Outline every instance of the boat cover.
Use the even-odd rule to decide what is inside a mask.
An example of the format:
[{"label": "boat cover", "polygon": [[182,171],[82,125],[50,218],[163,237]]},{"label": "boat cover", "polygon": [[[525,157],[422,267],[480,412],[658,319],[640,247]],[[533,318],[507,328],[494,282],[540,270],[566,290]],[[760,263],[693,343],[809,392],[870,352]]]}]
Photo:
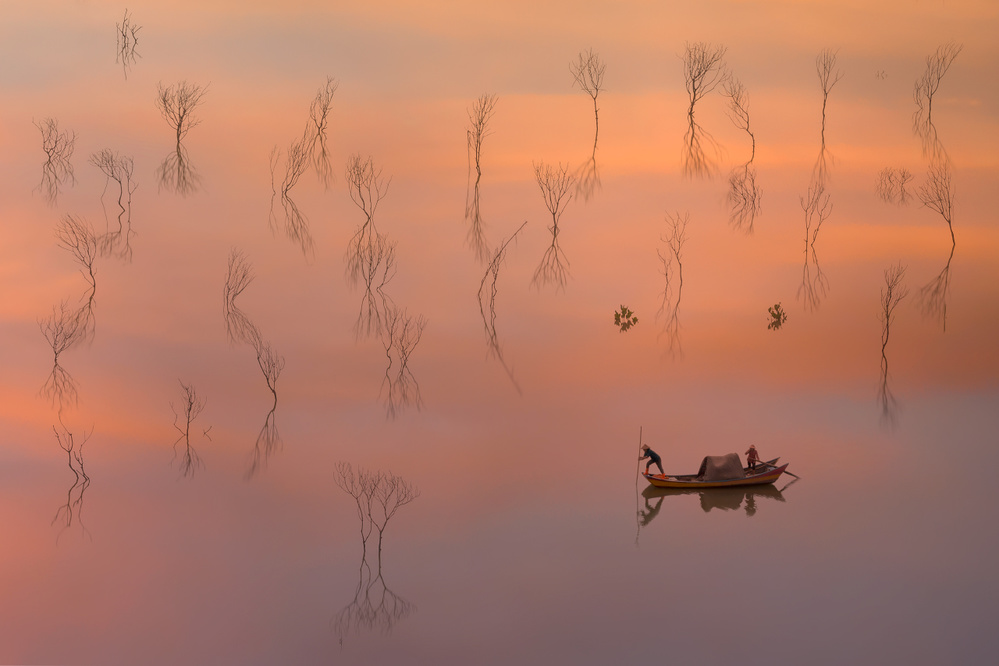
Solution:
[{"label": "boat cover", "polygon": [[738,453],[730,453],[722,456],[706,456],[703,460],[698,473],[698,480],[709,481],[717,481],[745,477],[744,468]]}]

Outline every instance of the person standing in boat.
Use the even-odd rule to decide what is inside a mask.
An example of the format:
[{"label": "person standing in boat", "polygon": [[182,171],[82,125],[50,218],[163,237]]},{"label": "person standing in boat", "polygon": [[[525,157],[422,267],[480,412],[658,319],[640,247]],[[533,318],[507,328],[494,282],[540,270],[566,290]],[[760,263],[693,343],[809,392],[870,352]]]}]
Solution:
[{"label": "person standing in boat", "polygon": [[645,474],[649,473],[650,466],[654,464],[658,467],[660,474],[665,474],[661,463],[661,457],[648,446],[643,444],[641,448],[644,454],[638,459],[641,460],[646,458],[650,459],[646,466]]},{"label": "person standing in boat", "polygon": [[757,462],[760,460],[759,455],[754,445],[750,445],[749,449],[745,453],[747,460],[747,465],[750,471],[755,471]]}]

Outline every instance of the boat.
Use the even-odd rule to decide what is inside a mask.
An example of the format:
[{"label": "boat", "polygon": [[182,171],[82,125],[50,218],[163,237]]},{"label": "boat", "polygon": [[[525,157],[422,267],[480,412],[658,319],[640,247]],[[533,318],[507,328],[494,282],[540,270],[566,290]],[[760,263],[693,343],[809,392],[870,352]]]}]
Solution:
[{"label": "boat", "polygon": [[722,488],[768,484],[774,483],[785,471],[789,464],[777,465],[779,458],[766,461],[757,461],[755,470],[743,466],[737,453],[732,453],[722,456],[705,456],[697,474],[677,475],[644,473],[643,475],[652,486],[659,488],[686,489],[699,489]]}]

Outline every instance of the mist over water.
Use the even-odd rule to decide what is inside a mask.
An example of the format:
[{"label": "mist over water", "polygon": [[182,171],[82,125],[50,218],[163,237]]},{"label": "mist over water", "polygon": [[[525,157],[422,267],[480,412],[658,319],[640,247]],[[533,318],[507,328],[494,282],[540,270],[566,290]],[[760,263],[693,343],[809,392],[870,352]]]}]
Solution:
[{"label": "mist over water", "polygon": [[[996,192],[999,106],[994,87],[999,16],[983,3],[717,3],[679,8],[611,3],[586,8],[513,2],[491,8],[383,2],[341,10],[310,2],[242,4],[203,4],[13,3],[0,31],[0,468],[0,663],[616,663],[656,656],[701,663],[984,663],[999,645],[990,626],[999,609],[994,482],[999,384]],[[695,472],[703,456],[758,449],[802,478],[735,492],[656,491],[637,477],[639,438],[661,454],[667,474]],[[697,79],[695,56],[721,54]]]}]

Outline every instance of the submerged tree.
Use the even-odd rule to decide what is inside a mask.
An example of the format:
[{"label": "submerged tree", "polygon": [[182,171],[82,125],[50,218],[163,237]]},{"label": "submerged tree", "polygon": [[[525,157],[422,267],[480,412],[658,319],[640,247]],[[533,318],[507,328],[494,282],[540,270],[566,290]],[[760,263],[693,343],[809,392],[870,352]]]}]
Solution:
[{"label": "submerged tree", "polygon": [[157,170],[160,188],[165,188],[183,196],[190,194],[197,190],[200,180],[187,155],[187,151],[182,142],[190,130],[201,122],[194,113],[207,91],[207,87],[183,81],[166,87],[159,83],[156,104],[167,123],[175,132],[176,142],[174,151],[170,153]]},{"label": "submerged tree", "polygon": [[680,337],[679,310],[683,286],[682,263],[683,247],[687,239],[687,225],[689,221],[689,213],[666,213],[667,232],[660,237],[662,246],[657,251],[661,265],[661,272],[664,278],[664,287],[656,320],[662,322],[659,337],[666,337],[667,347],[666,352],[673,358],[683,355]]},{"label": "submerged tree", "polygon": [[91,482],[84,465],[83,448],[92,434],[92,430],[88,433],[84,433],[82,441],[77,444],[72,433],[60,421],[60,427],[52,426],[59,447],[67,454],[67,463],[69,468],[74,475],[74,480],[67,493],[66,503],[58,509],[50,524],[54,525],[58,522],[61,526],[60,535],[72,526],[74,520],[79,524],[84,534],[89,534],[82,520],[84,494]]},{"label": "submerged tree", "polygon": [[899,303],[908,295],[908,288],[903,284],[903,280],[906,268],[899,263],[884,270],[885,283],[881,290],[881,308],[878,316],[882,323],[881,378],[878,395],[882,413],[882,422],[893,427],[897,421],[897,403],[889,387],[888,360],[886,350],[890,335],[890,329],[895,317],[895,310]]},{"label": "submerged tree", "polygon": [[876,193],[883,201],[899,206],[904,206],[909,203],[910,193],[907,187],[914,177],[906,168],[896,168],[886,167],[879,173],[876,185]]},{"label": "submerged tree", "polygon": [[535,179],[540,189],[547,209],[552,218],[552,223],[549,229],[552,235],[552,240],[533,276],[531,284],[538,289],[549,284],[554,284],[557,289],[564,290],[568,277],[569,262],[559,245],[559,222],[566,207],[573,197],[572,191],[575,180],[574,176],[568,172],[567,166],[560,163],[554,166],[541,162],[534,164]]},{"label": "submerged tree", "polygon": [[[133,182],[134,163],[131,157],[121,155],[115,151],[107,148],[91,155],[89,162],[100,170],[106,177],[104,190],[101,196],[102,207],[105,213],[106,231],[99,239],[100,251],[103,256],[115,255],[127,262],[132,259],[131,238],[134,233],[131,224],[131,197],[138,185]],[[117,229],[110,229],[110,222],[104,202],[104,196],[113,180],[119,188],[117,203],[120,209],[117,217]]]},{"label": "submerged tree", "polygon": [[364,251],[377,241],[380,235],[375,224],[374,217],[378,205],[387,193],[391,180],[383,178],[381,169],[375,167],[371,157],[363,158],[358,154],[354,154],[348,160],[345,176],[351,199],[364,215],[365,219],[355,231],[349,242],[345,258],[347,282],[354,287],[361,279],[364,269]]},{"label": "submerged tree", "polygon": [[913,131],[922,141],[923,156],[935,161],[946,160],[946,153],[938,138],[932,115],[934,97],[938,91],[944,77],[951,65],[963,48],[962,44],[951,42],[937,48],[935,52],[926,58],[926,71],[915,81],[913,95],[916,106],[913,116]]},{"label": "submerged tree", "polygon": [[828,281],[818,263],[815,245],[822,224],[830,216],[832,209],[830,197],[821,182],[814,181],[810,184],[807,194],[799,198],[804,215],[805,228],[804,241],[804,260],[802,278],[802,283],[797,292],[796,299],[802,300],[807,310],[814,311],[818,308],[828,289]]},{"label": "submerged tree", "polygon": [[179,467],[183,476],[193,476],[197,469],[204,464],[195,449],[191,440],[191,426],[204,409],[206,401],[198,395],[194,386],[179,380],[182,391],[182,401],[180,405],[180,412],[171,401],[171,408],[174,414],[174,428],[180,433],[173,445],[174,451],[174,460],[178,455],[178,446],[180,446]]},{"label": "submerged tree", "polygon": [[938,275],[919,290],[919,300],[924,316],[939,321],[945,332],[946,328],[947,295],[949,288],[949,271],[956,247],[956,239],[952,225],[954,192],[950,168],[947,162],[942,161],[931,164],[926,181],[918,190],[918,195],[924,206],[937,212],[947,224],[952,243],[949,255],[944,267]]},{"label": "submerged tree", "polygon": [[822,101],[822,110],[820,140],[820,152],[813,171],[813,179],[824,184],[828,176],[829,162],[825,138],[827,101],[831,90],[842,77],[842,73],[837,66],[837,51],[827,48],[820,52],[816,57],[815,66],[823,96]]},{"label": "submerged tree", "polygon": [[[341,642],[346,635],[364,630],[379,630],[383,633],[390,633],[396,624],[404,619],[415,610],[415,606],[390,590],[384,581],[382,561],[382,543],[387,524],[401,508],[419,497],[419,490],[401,477],[388,472],[371,472],[361,469],[356,472],[350,464],[342,461],[336,464],[334,478],[336,484],[354,499],[360,526],[362,550],[358,584],[353,599],[333,618],[333,626]],[[367,560],[367,541],[373,532],[378,532],[378,552],[376,568],[373,572]]]},{"label": "submerged tree", "polygon": [[[478,292],[478,300],[487,340],[487,347],[491,355],[497,359],[510,379],[518,393],[522,394],[521,389],[504,357],[499,341],[496,325],[496,299],[498,291],[498,277],[499,271],[505,259],[507,249],[510,244],[517,236],[527,223],[526,220],[510,237],[503,241],[493,255],[482,278]],[[486,297],[486,291],[487,281],[489,285],[488,297]]]},{"label": "submerged tree", "polygon": [[46,160],[42,165],[42,175],[39,187],[43,197],[50,206],[56,205],[60,189],[66,183],[75,185],[75,177],[71,160],[75,147],[76,133],[70,130],[59,131],[58,120],[51,118],[46,118],[41,121],[34,123],[42,135],[42,148],[46,156]]},{"label": "submerged tree", "polygon": [[[494,113],[497,100],[495,95],[482,94],[468,111],[469,127],[466,131],[466,136],[468,159],[468,170],[466,195],[465,218],[469,225],[466,242],[473,250],[478,261],[485,261],[489,252],[480,208],[481,154],[483,139],[490,134],[489,122]],[[474,160],[475,178],[472,183],[472,168]]]},{"label": "submerged tree", "polygon": [[52,371],[40,390],[40,395],[50,401],[53,406],[57,408],[60,417],[64,408],[77,402],[78,394],[75,380],[60,364],[60,354],[87,338],[87,324],[81,317],[80,308],[70,308],[66,301],[62,301],[58,306],[54,306],[51,316],[38,321],[40,331],[53,351],[53,364]]},{"label": "submerged tree", "polygon": [[756,170],[753,164],[755,157],[755,136],[751,129],[748,93],[739,79],[733,76],[728,76],[723,83],[723,92],[729,101],[728,114],[734,125],[745,132],[751,140],[751,152],[748,161],[742,165],[733,169],[729,176],[729,191],[727,197],[730,212],[729,221],[734,228],[743,230],[748,234],[753,234],[755,217],[761,212],[762,192],[756,182]]},{"label": "submerged tree", "polygon": [[140,56],[137,51],[137,35],[142,26],[135,24],[126,7],[123,18],[121,23],[116,23],[116,64],[121,63],[124,76],[127,80],[129,68],[134,65]]},{"label": "submerged tree", "polygon": [[682,169],[685,176],[709,177],[715,173],[718,147],[713,137],[702,129],[695,119],[695,108],[697,103],[716,88],[726,77],[724,59],[727,48],[701,42],[691,43],[687,42],[682,56],[685,85],[689,97],[688,116],[688,128],[684,137],[684,144],[681,159]]},{"label": "submerged tree", "polygon": [[411,405],[419,410],[423,404],[418,383],[409,367],[409,357],[421,339],[427,321],[423,315],[411,316],[404,310],[393,306],[387,309],[383,337],[383,344],[387,360],[387,365],[382,386],[388,418],[395,418],[400,410]]},{"label": "submerged tree", "polygon": [[578,168],[575,174],[577,196],[582,196],[584,202],[588,200],[595,190],[600,186],[600,182],[596,159],[596,155],[599,132],[599,118],[598,97],[603,88],[603,79],[606,65],[592,48],[579,53],[576,61],[570,63],[570,68],[575,84],[593,100],[595,126],[593,147],[589,159]]}]

